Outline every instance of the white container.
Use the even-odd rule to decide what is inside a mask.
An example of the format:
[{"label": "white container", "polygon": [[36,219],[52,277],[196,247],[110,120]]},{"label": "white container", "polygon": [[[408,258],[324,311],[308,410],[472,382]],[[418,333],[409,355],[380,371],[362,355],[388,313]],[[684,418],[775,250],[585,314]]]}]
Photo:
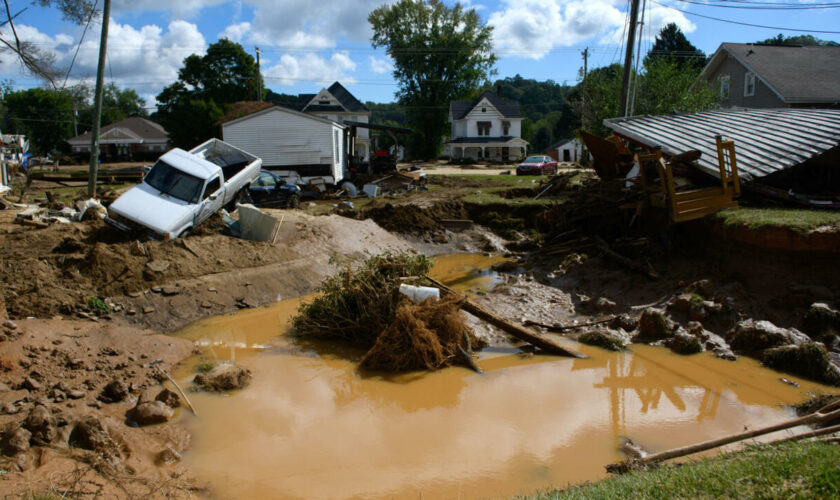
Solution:
[{"label": "white container", "polygon": [[414,302],[418,303],[430,297],[434,298],[437,301],[440,297],[440,292],[438,288],[430,287],[421,287],[405,284],[401,284],[399,288],[399,292],[408,297]]}]

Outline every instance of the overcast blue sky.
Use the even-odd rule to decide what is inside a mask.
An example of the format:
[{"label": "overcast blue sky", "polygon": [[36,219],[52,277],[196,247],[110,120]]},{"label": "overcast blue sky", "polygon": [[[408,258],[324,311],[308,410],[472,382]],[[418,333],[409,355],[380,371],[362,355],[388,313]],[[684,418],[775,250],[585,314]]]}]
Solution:
[{"label": "overcast blue sky", "polygon": [[[255,45],[263,49],[262,70],[267,87],[277,92],[293,94],[316,91],[338,79],[362,101],[391,102],[396,89],[390,63],[384,51],[371,49],[367,13],[385,2],[381,0],[238,0],[113,0],[106,79],[137,90],[153,107],[155,94],[175,80],[183,58],[192,53],[203,54],[209,44],[224,36],[241,43],[253,55]],[[494,27],[494,49],[498,57],[498,78],[519,75],[528,78],[576,83],[582,63],[581,50],[590,48],[589,69],[621,61],[628,6],[625,0],[474,0],[461,3],[477,10],[486,22]],[[710,54],[723,42],[753,42],[779,34],[794,35],[801,33],[771,28],[755,28],[706,19],[700,15],[765,26],[840,32],[840,11],[831,0],[647,0],[641,51],[646,52],[662,25],[675,21],[695,46]],[[54,54],[60,67],[68,68],[84,29],[62,20],[58,10],[41,8],[30,1],[9,1],[12,13],[27,8],[14,22],[19,36]],[[95,75],[100,25],[92,25],[85,36],[70,75],[70,84],[83,79],[92,83]],[[38,80],[21,73],[19,65],[9,53],[0,54],[0,79],[11,80],[15,88],[39,86]],[[838,33],[811,33],[819,38],[840,41]],[[11,35],[8,24],[0,32],[8,40]],[[757,7],[749,9],[724,8],[719,5]],[[773,5],[787,10],[768,10]]]}]

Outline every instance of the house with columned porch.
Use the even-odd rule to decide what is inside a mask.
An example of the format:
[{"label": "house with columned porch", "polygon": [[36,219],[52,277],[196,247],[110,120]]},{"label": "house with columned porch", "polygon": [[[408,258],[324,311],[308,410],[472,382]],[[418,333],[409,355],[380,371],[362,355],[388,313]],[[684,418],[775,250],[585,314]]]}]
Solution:
[{"label": "house with columned porch", "polygon": [[454,101],[450,103],[449,118],[451,125],[451,139],[445,146],[451,159],[465,158],[506,161],[525,158],[528,142],[521,138],[521,129],[522,117],[518,103],[505,100],[491,91],[487,91],[473,101]]}]

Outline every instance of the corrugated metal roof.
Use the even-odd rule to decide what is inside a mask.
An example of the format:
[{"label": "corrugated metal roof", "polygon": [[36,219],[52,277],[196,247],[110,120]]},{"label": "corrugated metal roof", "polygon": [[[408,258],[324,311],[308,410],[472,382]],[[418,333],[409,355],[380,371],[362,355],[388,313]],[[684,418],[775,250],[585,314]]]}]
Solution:
[{"label": "corrugated metal roof", "polygon": [[744,181],[754,180],[799,164],[824,152],[840,145],[840,110],[818,109],[786,109],[732,109],[683,114],[673,114],[657,116],[641,116],[603,120],[605,125],[622,136],[650,147],[660,146],[664,154],[672,155],[694,149],[703,153],[698,163],[700,168],[719,178],[715,135],[721,135],[734,141],[739,174]]}]

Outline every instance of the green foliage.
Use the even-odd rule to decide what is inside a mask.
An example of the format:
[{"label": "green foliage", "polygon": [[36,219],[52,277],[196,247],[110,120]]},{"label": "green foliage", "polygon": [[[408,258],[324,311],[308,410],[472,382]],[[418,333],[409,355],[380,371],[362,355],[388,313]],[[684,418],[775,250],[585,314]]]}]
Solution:
[{"label": "green foliage", "polygon": [[[62,16],[64,20],[70,21],[80,25],[85,23],[91,15],[91,11],[96,8],[96,2],[91,0],[37,0],[42,7],[47,7],[54,6],[62,12]],[[99,11],[93,11],[93,18],[99,18]]]},{"label": "green foliage", "polygon": [[165,88],[157,97],[159,104],[158,119],[170,134],[170,138],[177,147],[189,148],[218,134],[215,124],[224,114],[226,105],[239,101],[255,99],[261,76],[258,74],[255,59],[243,49],[241,45],[226,39],[222,39],[208,47],[207,53],[203,56],[193,54],[184,59],[184,65],[179,71],[179,80]]},{"label": "green foliage", "polygon": [[474,9],[465,10],[459,3],[450,8],[439,0],[401,0],[396,4],[382,6],[374,10],[368,18],[373,30],[372,44],[374,48],[386,47],[388,55],[394,60],[394,77],[399,83],[398,100],[405,110],[407,123],[417,132],[407,141],[411,156],[423,158],[437,158],[443,139],[449,129],[447,114],[449,102],[466,97],[490,76],[496,59],[492,53],[492,28],[486,25]]},{"label": "green foliage", "polygon": [[835,47],[840,46],[840,43],[832,41],[824,40],[817,38],[812,35],[801,35],[786,37],[781,33],[776,36],[755,43],[762,45],[813,46],[824,46]]},{"label": "green foliage", "polygon": [[299,110],[300,104],[300,97],[296,95],[281,93],[276,93],[270,89],[264,89],[264,101],[296,110]]},{"label": "green foliage", "polygon": [[316,297],[310,302],[302,305],[292,321],[295,335],[300,336],[337,338],[368,346],[372,346],[380,334],[393,322],[400,297],[399,290],[400,278],[427,274],[432,263],[423,255],[387,253],[371,257],[363,261],[348,264],[335,275],[326,279],[318,289]]},{"label": "green foliage", "polygon": [[71,95],[65,92],[36,88],[4,93],[3,104],[7,113],[3,122],[2,129],[4,133],[25,134],[31,145],[32,152],[44,155],[66,146],[65,140],[73,135],[73,101]]},{"label": "green foliage", "polygon": [[211,371],[216,365],[216,363],[208,361],[202,361],[195,366],[195,371],[198,373],[207,373]]},{"label": "green foliage", "polygon": [[816,442],[794,442],[774,445],[750,447],[745,450],[674,466],[663,466],[649,470],[637,471],[593,483],[521,498],[538,499],[604,499],[621,498],[625,499],[720,498],[756,499],[785,498],[837,498],[840,493],[840,471],[837,466],[840,461],[840,447],[830,443]]},{"label": "green foliage", "polygon": [[704,53],[691,44],[679,28],[675,23],[671,23],[661,29],[655,40],[654,45],[644,60],[645,67],[654,62],[666,60],[675,63],[681,70],[689,66],[701,71],[706,62],[706,57]]},{"label": "green foliage", "polygon": [[94,296],[88,296],[86,299],[87,305],[91,310],[100,314],[107,314],[111,312],[110,308],[101,298]]},{"label": "green foliage", "polygon": [[371,112],[370,123],[378,123],[393,124],[396,126],[404,126],[406,123],[406,117],[404,108],[397,103],[376,103],[368,101],[364,104]]}]

